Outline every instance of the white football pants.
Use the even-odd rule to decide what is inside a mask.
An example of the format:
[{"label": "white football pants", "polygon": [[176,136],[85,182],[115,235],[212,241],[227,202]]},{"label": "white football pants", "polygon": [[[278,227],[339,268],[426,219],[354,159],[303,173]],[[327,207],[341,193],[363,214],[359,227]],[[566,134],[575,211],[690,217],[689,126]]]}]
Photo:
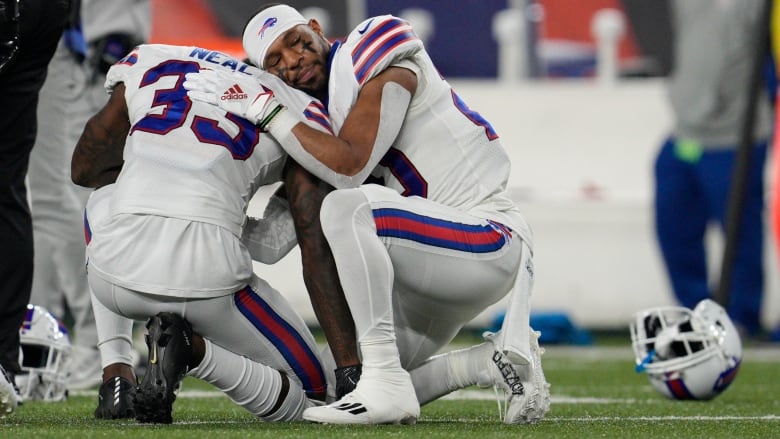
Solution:
[{"label": "white football pants", "polygon": [[[449,343],[465,324],[512,291],[518,274],[528,276],[527,270],[519,270],[521,259],[530,260],[529,246],[515,233],[501,224],[418,197],[403,197],[394,191],[377,185],[365,185],[358,188],[333,191],[324,201],[321,213],[322,228],[333,252],[339,275],[356,327],[361,345],[396,340],[402,365],[407,370],[414,369]],[[526,306],[531,292],[517,287],[514,292]],[[520,325],[528,326],[528,317],[525,313]],[[530,290],[531,282],[517,282]]]},{"label": "white football pants", "polygon": [[[258,363],[286,373],[291,380],[298,382],[309,395],[326,391],[326,378],[314,338],[303,320],[294,310],[283,296],[262,279],[254,276],[249,286],[233,294],[214,298],[193,300],[184,298],[149,295],[113,284],[90,272],[88,276],[90,286],[97,301],[109,311],[129,319],[144,320],[161,312],[171,312],[182,316],[191,324],[193,331],[215,344]],[[112,340],[120,344],[125,337],[118,338],[116,334],[127,330],[120,320],[112,319],[119,328],[103,327],[104,316],[98,316],[98,332],[101,355],[104,351],[104,342]],[[115,358],[102,358],[103,366],[125,357],[132,346],[128,345],[117,350],[120,354],[113,354]]]}]

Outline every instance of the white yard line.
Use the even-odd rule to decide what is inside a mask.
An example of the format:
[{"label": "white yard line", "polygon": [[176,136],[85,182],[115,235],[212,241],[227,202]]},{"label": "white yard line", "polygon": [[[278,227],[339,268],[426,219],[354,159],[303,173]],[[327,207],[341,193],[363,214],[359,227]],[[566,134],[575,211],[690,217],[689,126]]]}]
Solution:
[{"label": "white yard line", "polygon": [[[714,422],[723,421],[780,421],[780,416],[774,415],[767,415],[763,416],[652,416],[630,417],[562,417],[549,416],[544,419],[543,423],[549,423],[553,422],[557,423],[576,422],[588,423],[605,422],[626,421],[630,422],[663,421],[710,421]],[[253,423],[252,419],[247,420],[207,421],[175,421],[174,425],[199,425],[203,424],[214,425],[221,425],[242,424]],[[474,423],[474,419],[449,419],[448,422],[455,422]],[[142,427],[145,425],[153,426],[156,424],[139,424],[130,422],[128,425]]]},{"label": "white yard line", "polygon": [[633,417],[617,416],[613,417],[609,416],[605,417],[558,417],[552,416],[545,418],[544,422],[602,422],[625,421],[676,421],[680,420],[687,421],[774,421],[780,421],[780,416],[776,415],[752,416],[700,416],[643,416]]}]

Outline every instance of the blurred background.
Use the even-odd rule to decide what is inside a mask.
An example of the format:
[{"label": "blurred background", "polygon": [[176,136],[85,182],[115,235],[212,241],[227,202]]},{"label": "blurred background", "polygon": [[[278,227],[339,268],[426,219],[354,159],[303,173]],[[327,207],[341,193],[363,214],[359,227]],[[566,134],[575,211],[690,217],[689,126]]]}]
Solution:
[{"label": "blurred background", "polygon": [[[410,20],[437,66],[471,108],[485,116],[497,130],[512,159],[513,173],[508,188],[535,232],[535,286],[532,302],[535,313],[562,316],[576,327],[591,330],[624,330],[634,312],[650,307],[675,304],[656,241],[653,219],[653,163],[658,149],[674,124],[667,100],[665,82],[671,66],[671,27],[665,2],[634,0],[331,0],[324,2],[288,0],[306,16],[319,19],[330,39],[340,39],[366,17],[390,13]],[[248,0],[152,0],[152,42],[204,46],[244,58],[239,37],[248,18],[265,2]],[[308,323],[316,324],[302,281],[299,256],[296,250],[275,266],[255,265],[256,272],[295,302]],[[765,251],[766,281],[762,319],[765,328],[774,328],[780,320],[780,295],[773,235],[767,226]],[[718,282],[724,240],[714,232],[707,238],[709,266],[714,284]],[[473,321],[474,328],[487,327],[502,314],[503,304],[497,304]],[[263,194],[250,205],[250,214],[262,215]]]}]

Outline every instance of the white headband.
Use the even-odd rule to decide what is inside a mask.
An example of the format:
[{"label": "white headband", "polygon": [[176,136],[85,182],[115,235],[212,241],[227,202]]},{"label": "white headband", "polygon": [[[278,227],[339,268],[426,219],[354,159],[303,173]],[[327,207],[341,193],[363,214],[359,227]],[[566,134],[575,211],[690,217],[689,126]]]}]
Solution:
[{"label": "white headband", "polygon": [[257,66],[262,69],[265,56],[269,46],[282,34],[296,25],[307,23],[307,20],[295,9],[286,5],[277,5],[265,9],[253,17],[249,22],[244,30],[243,37],[243,47],[249,59]]}]

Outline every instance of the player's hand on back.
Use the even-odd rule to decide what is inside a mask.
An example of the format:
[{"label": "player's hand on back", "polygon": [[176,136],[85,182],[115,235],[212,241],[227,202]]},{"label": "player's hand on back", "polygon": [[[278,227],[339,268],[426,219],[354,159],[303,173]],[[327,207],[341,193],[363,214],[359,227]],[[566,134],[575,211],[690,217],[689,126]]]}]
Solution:
[{"label": "player's hand on back", "polygon": [[196,73],[188,73],[185,77],[184,88],[188,90],[187,94],[191,99],[206,102],[218,106],[228,112],[248,120],[264,129],[273,117],[284,108],[274,95],[273,91],[269,88],[264,86],[255,78],[242,73],[232,73],[213,70],[202,70]]}]

